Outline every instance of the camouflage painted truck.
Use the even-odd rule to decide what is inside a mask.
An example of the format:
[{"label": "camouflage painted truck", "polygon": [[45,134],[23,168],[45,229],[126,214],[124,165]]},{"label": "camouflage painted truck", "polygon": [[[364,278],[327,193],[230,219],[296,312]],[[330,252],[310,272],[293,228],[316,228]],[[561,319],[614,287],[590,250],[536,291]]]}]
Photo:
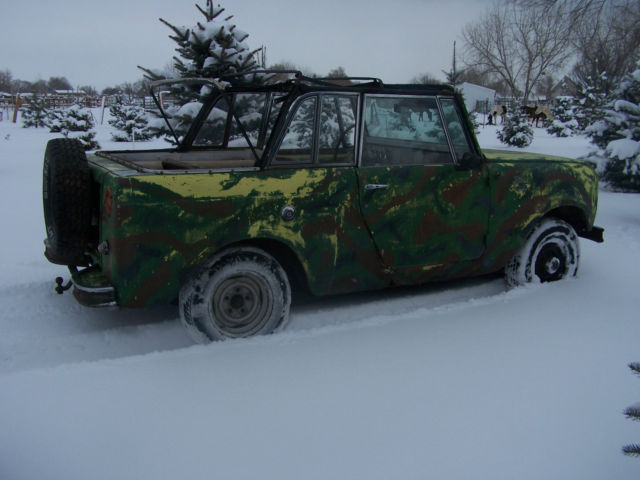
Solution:
[{"label": "camouflage painted truck", "polygon": [[553,281],[576,275],[580,254],[578,237],[603,242],[603,229],[594,226],[599,186],[592,167],[582,162],[544,155],[480,150],[462,100],[448,85],[384,85],[379,79],[312,79],[293,72],[259,73],[209,80],[155,83],[153,91],[177,146],[160,150],[99,151],[87,157],[78,142],[66,138],[49,141],[44,158],[44,209],[47,235],[45,256],[53,263],[70,266],[75,298],[85,306],[143,307],[178,301],[180,320],[197,340],[204,341],[269,333],[286,326],[293,286],[304,287],[314,295],[328,295],[481,275],[503,270],[510,286],[532,281]]}]

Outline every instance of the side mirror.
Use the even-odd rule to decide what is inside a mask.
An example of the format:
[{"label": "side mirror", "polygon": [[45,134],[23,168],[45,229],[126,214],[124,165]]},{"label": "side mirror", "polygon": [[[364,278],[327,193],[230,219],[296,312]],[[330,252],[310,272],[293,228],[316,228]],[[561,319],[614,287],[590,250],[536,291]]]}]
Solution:
[{"label": "side mirror", "polygon": [[478,168],[482,165],[483,161],[482,156],[471,152],[465,152],[462,157],[459,161],[457,167],[458,170],[470,170]]}]

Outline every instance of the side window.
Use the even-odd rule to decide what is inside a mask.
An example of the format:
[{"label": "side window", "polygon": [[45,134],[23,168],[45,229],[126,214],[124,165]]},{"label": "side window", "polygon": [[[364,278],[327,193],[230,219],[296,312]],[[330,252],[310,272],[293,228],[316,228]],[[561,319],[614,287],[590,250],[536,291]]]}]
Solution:
[{"label": "side window", "polygon": [[321,104],[318,163],[326,163],[353,164],[354,160],[355,129],[356,119],[357,98],[352,96],[323,95]]},{"label": "side window", "polygon": [[398,165],[451,163],[452,159],[450,151],[436,99],[432,97],[367,96],[365,100],[365,127],[362,158],[363,165]]},{"label": "side window", "polygon": [[298,106],[296,111],[289,124],[275,159],[273,163],[280,164],[307,164],[313,162],[313,141],[315,126],[317,99],[316,95],[305,99]]},{"label": "side window", "polygon": [[464,153],[471,152],[468,139],[465,132],[458,109],[453,99],[441,99],[441,103],[444,116],[451,141],[457,157],[461,159]]}]

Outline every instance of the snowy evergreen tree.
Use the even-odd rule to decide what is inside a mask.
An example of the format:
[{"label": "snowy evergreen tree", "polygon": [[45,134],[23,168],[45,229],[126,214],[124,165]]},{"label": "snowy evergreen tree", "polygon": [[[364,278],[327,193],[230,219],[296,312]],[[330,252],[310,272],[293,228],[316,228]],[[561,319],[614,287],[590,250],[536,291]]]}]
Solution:
[{"label": "snowy evergreen tree", "polygon": [[47,111],[45,97],[40,95],[34,95],[26,101],[26,104],[22,113],[23,127],[28,128],[33,127],[37,128],[42,127],[46,127]]},{"label": "snowy evergreen tree", "polygon": [[574,109],[573,98],[568,96],[558,96],[555,105],[552,109],[552,112],[554,119],[547,129],[547,132],[558,137],[569,137],[579,130],[579,124]]},{"label": "snowy evergreen tree", "polygon": [[33,127],[38,128],[47,126],[47,103],[43,95],[34,95],[26,101],[22,114],[22,128],[29,128]]},{"label": "snowy evergreen tree", "polygon": [[511,108],[505,119],[502,129],[498,130],[497,135],[498,139],[503,143],[512,146],[523,148],[531,144],[533,137],[533,128],[530,126],[520,108]]},{"label": "snowy evergreen tree", "polygon": [[148,140],[152,136],[148,128],[147,114],[143,108],[135,105],[125,105],[121,97],[116,97],[116,101],[110,108],[109,112],[112,118],[107,122],[117,130],[111,134],[113,140],[117,142],[122,142],[141,141]]},{"label": "snowy evergreen tree", "polygon": [[607,102],[607,96],[602,87],[607,76],[603,73],[598,81],[592,81],[590,77],[587,82],[581,82],[576,84],[576,93],[573,104],[573,111],[578,124],[578,129],[583,132],[591,125],[603,118],[603,110]]},{"label": "snowy evergreen tree", "polygon": [[[624,413],[626,417],[632,420],[640,421],[640,404],[638,404],[627,408]],[[640,444],[631,444],[623,447],[623,452],[625,455],[636,456],[640,456]],[[640,363],[636,362],[629,364],[629,369],[631,369],[633,373],[640,376]]]},{"label": "snowy evergreen tree", "polygon": [[[175,26],[163,19],[159,19],[174,32],[169,37],[178,44],[175,50],[178,55],[173,57],[173,68],[180,78],[217,78],[223,75],[244,72],[257,69],[259,65],[257,55],[260,49],[250,50],[246,41],[249,35],[231,23],[232,16],[223,16],[224,8],[214,5],[211,0],[207,0],[204,8],[196,3],[196,8],[204,17],[204,22],[198,22],[192,27]],[[179,137],[186,132],[198,110],[200,97],[205,93],[199,88],[183,86],[171,88],[170,93],[174,103],[166,109],[168,115],[172,120],[172,126]],[[155,135],[159,136],[171,134],[168,129],[157,119],[149,124]],[[162,74],[140,66],[149,80],[158,80],[164,78]]]},{"label": "snowy evergreen tree", "polygon": [[61,133],[68,138],[75,138],[81,141],[85,150],[92,150],[100,148],[99,145],[95,139],[96,133],[93,129],[94,125],[93,117],[90,109],[75,104],[70,107],[65,109],[52,110],[47,121],[51,132],[57,132]]},{"label": "snowy evergreen tree", "polygon": [[[192,28],[175,26],[163,19],[159,19],[175,33],[169,37],[179,45],[175,49],[178,55],[173,57],[173,66],[181,78],[192,78],[196,77],[215,78],[225,74],[244,72],[258,68],[258,60],[256,55],[261,49],[250,50],[246,41],[249,35],[230,22],[233,16],[223,16],[224,8],[214,5],[212,0],[208,0],[204,8],[196,3],[196,7],[205,18],[205,23],[198,22]],[[163,77],[148,69],[143,68],[149,79],[155,80]]]},{"label": "snowy evergreen tree", "polygon": [[45,126],[53,133],[57,133],[61,132],[62,124],[62,120],[65,115],[65,110],[62,108],[55,108],[47,111],[45,121]]},{"label": "snowy evergreen tree", "polygon": [[609,102],[603,112],[603,118],[597,121],[587,129],[587,133],[591,138],[593,143],[599,147],[599,155],[603,159],[599,166],[600,177],[614,188],[623,190],[640,191],[640,61],[635,71],[625,76],[612,94]]}]

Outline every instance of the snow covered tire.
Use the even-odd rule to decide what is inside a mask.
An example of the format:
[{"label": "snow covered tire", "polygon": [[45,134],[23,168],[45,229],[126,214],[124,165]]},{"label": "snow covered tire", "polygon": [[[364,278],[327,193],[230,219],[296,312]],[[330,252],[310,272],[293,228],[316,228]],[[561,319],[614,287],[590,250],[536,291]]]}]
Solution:
[{"label": "snow covered tire", "polygon": [[288,321],[291,296],[291,290],[287,274],[277,260],[267,253],[256,248],[246,247],[226,250],[219,254],[182,287],[179,296],[179,310],[181,322],[193,339],[200,343],[231,338],[240,338],[271,333],[284,327]]},{"label": "snow covered tire", "polygon": [[554,218],[544,218],[536,223],[530,232],[524,244],[512,258],[505,268],[505,276],[508,286],[513,287],[531,282],[548,282],[558,280],[576,275],[579,267],[580,249],[577,235],[573,227],[565,221]]},{"label": "snow covered tire", "polygon": [[57,264],[73,266],[87,266],[88,262],[85,252],[91,239],[91,176],[85,152],[81,142],[75,139],[59,138],[50,140],[46,147],[43,166],[43,205],[47,237],[45,254],[50,261]]}]

